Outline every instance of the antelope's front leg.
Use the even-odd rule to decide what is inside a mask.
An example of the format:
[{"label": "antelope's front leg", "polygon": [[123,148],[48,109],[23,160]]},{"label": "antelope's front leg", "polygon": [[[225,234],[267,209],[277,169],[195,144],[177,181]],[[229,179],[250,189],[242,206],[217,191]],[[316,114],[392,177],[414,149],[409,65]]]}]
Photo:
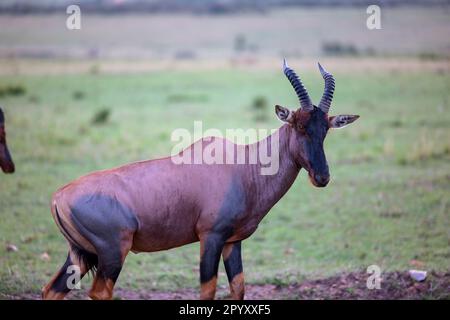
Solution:
[{"label": "antelope's front leg", "polygon": [[224,246],[222,253],[225,267],[230,287],[231,297],[235,300],[243,300],[245,291],[244,278],[241,253],[241,241],[237,241],[239,242],[229,243]]},{"label": "antelope's front leg", "polygon": [[200,276],[201,288],[200,299],[205,300],[209,300],[214,299],[216,290],[217,280],[218,267],[222,250],[224,246],[224,240],[222,235],[214,233],[211,233],[201,238],[200,243]]}]

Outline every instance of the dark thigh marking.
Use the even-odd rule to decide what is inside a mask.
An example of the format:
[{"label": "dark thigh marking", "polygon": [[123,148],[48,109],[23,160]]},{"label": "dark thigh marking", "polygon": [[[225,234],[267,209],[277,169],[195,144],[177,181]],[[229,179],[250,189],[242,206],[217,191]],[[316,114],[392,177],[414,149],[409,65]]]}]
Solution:
[{"label": "dark thigh marking", "polygon": [[100,194],[91,194],[79,197],[70,208],[72,213],[71,218],[80,234],[90,241],[95,248],[106,248],[111,249],[112,246],[117,247],[120,245],[121,233],[126,230],[133,231],[137,229],[138,225],[137,219],[135,214],[131,209],[124,205],[114,198]]},{"label": "dark thigh marking", "polygon": [[229,283],[230,282],[231,282],[235,276],[243,272],[243,269],[241,255],[241,241],[234,243],[232,247],[232,251],[224,262],[225,267]]},{"label": "dark thigh marking", "polygon": [[98,271],[100,276],[111,279],[116,280],[120,271],[122,264],[121,239],[123,232],[134,231],[138,229],[138,222],[135,213],[129,208],[121,203],[115,198],[99,194],[90,194],[79,198],[71,207],[72,216],[71,217],[78,231],[93,245],[97,252],[98,258]]}]

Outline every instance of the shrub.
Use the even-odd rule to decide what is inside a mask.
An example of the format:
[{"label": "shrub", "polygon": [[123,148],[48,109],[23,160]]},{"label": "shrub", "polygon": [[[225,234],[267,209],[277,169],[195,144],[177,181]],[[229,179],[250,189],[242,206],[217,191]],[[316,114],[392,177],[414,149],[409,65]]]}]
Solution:
[{"label": "shrub", "polygon": [[91,123],[96,125],[103,124],[107,122],[109,118],[111,113],[110,109],[106,108],[104,108],[95,113],[91,121]]}]

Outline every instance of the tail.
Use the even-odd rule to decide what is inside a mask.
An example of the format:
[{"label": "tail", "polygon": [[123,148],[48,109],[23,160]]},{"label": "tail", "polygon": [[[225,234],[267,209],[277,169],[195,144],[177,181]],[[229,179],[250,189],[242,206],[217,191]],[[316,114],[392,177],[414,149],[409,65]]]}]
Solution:
[{"label": "tail", "polygon": [[60,230],[65,237],[68,241],[70,245],[72,253],[77,256],[81,263],[82,263],[86,266],[87,270],[91,270],[93,272],[97,271],[98,263],[98,257],[97,255],[86,250],[80,245],[68,231],[66,227],[65,228],[63,224],[58,211],[56,203],[54,203],[55,215],[57,224]]}]

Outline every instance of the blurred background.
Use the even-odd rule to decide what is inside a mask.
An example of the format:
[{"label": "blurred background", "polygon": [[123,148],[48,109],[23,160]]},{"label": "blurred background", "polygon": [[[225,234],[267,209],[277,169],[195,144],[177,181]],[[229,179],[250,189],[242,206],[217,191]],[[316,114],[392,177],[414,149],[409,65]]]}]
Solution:
[{"label": "blurred background", "polygon": [[[51,217],[49,203],[52,192],[80,175],[134,161],[168,155],[173,147],[170,137],[173,130],[182,127],[192,131],[194,120],[203,120],[203,128],[276,128],[280,126],[272,110],[275,104],[297,108],[297,97],[280,69],[284,56],[300,76],[316,104],[322,95],[323,81],[317,68],[318,60],[336,77],[336,91],[330,114],[359,114],[362,118],[347,128],[330,132],[324,144],[333,179],[327,188],[318,190],[311,186],[303,171],[286,196],[273,208],[254,235],[242,245],[249,298],[450,298],[450,286],[450,0],[421,1],[305,0],[126,0],[60,1],[5,0],[0,2],[0,105],[5,112],[8,144],[16,165],[16,174],[0,176],[0,299],[37,298],[41,288],[64,262],[67,246]],[[196,298],[198,283],[198,243],[174,250],[148,254],[130,255],[118,282],[117,298]],[[386,281],[381,290],[366,290],[366,267],[374,264],[381,267]],[[66,7],[77,3],[81,9],[81,30],[68,30]],[[373,3],[381,7],[381,30],[369,30],[367,7]],[[416,283],[407,275],[410,269],[428,270],[429,276],[424,283]],[[221,266],[218,297],[227,296],[226,276]],[[83,279],[81,292],[74,292],[72,298],[82,298],[91,281]]]}]

